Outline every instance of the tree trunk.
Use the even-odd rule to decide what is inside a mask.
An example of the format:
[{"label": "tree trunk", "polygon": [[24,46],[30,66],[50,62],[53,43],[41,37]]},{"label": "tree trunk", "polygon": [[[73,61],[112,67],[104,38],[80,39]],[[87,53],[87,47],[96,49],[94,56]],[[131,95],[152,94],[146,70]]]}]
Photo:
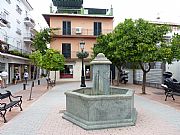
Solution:
[{"label": "tree trunk", "polygon": [[136,76],[135,68],[133,68],[133,84],[135,84],[135,74]]},{"label": "tree trunk", "polygon": [[143,71],[143,76],[142,89],[142,94],[146,94],[145,88],[146,84],[146,75],[147,73]]},{"label": "tree trunk", "polygon": [[150,63],[148,63],[148,68],[146,69],[144,65],[146,63],[140,63],[142,62],[139,63],[141,68],[143,72],[143,76],[142,89],[142,94],[146,94],[145,88],[146,86],[146,74],[150,71],[151,67]]},{"label": "tree trunk", "polygon": [[49,85],[48,80],[49,82],[50,71],[48,71],[47,78],[47,89],[49,89]]},{"label": "tree trunk", "polygon": [[56,84],[56,70],[55,72],[55,80],[54,78]]},{"label": "tree trunk", "polygon": [[120,71],[118,70],[117,83],[118,87],[119,86],[120,80]]}]

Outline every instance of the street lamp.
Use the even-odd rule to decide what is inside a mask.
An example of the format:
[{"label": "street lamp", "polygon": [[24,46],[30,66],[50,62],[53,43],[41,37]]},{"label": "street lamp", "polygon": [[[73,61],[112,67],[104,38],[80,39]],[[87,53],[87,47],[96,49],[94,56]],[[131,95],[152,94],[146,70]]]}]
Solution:
[{"label": "street lamp", "polygon": [[[84,69],[84,57],[82,57],[82,70],[81,79],[81,83],[80,87],[86,87],[85,82]],[[83,55],[84,51],[85,42],[83,41],[80,42],[81,53],[82,53]]]}]

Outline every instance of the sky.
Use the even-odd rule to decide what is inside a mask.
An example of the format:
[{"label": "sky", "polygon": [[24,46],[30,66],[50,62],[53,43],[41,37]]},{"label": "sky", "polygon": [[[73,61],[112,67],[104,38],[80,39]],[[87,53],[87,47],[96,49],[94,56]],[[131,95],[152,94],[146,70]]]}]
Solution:
[{"label": "sky", "polygon": [[[105,8],[109,9],[112,4],[113,9],[114,21],[114,27],[120,22],[124,22],[124,19],[129,18],[135,19],[142,18],[146,20],[152,21],[156,21],[158,16],[160,17],[160,21],[170,22],[179,23],[180,25],[180,7],[179,9],[180,4],[180,0],[84,0],[83,5],[84,7],[89,8]],[[49,7],[52,2],[52,0],[28,0],[29,2],[32,6],[34,10],[33,10],[31,16],[35,19],[36,23],[36,28],[38,29],[43,28],[48,26],[42,16],[42,14],[49,13]]]}]

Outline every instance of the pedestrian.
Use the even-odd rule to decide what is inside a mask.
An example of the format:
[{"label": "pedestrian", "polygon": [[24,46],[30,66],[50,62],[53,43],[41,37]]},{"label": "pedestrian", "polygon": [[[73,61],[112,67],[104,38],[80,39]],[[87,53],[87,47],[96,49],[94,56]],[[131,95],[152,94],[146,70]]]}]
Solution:
[{"label": "pedestrian", "polygon": [[0,75],[0,84],[2,87],[2,81],[1,72]]},{"label": "pedestrian", "polygon": [[24,78],[27,85],[27,82],[29,75],[27,71],[25,71],[24,76]]},{"label": "pedestrian", "polygon": [[15,76],[16,83],[19,82],[20,78],[20,74],[17,70]]},{"label": "pedestrian", "polygon": [[1,73],[2,83],[1,88],[6,88],[7,87],[7,83],[6,85],[8,76],[7,70],[5,70]]},{"label": "pedestrian", "polygon": [[90,72],[88,68],[86,71],[86,79],[90,79]]}]

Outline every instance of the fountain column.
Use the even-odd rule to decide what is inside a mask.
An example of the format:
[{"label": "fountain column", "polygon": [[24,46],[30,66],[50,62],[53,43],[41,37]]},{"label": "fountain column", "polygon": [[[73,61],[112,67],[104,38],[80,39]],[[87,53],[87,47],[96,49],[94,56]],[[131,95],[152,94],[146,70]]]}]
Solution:
[{"label": "fountain column", "polygon": [[108,95],[110,92],[110,64],[112,64],[112,62],[107,59],[103,53],[99,53],[95,58],[90,64],[92,65],[93,73],[93,89],[92,94],[99,95]]}]

